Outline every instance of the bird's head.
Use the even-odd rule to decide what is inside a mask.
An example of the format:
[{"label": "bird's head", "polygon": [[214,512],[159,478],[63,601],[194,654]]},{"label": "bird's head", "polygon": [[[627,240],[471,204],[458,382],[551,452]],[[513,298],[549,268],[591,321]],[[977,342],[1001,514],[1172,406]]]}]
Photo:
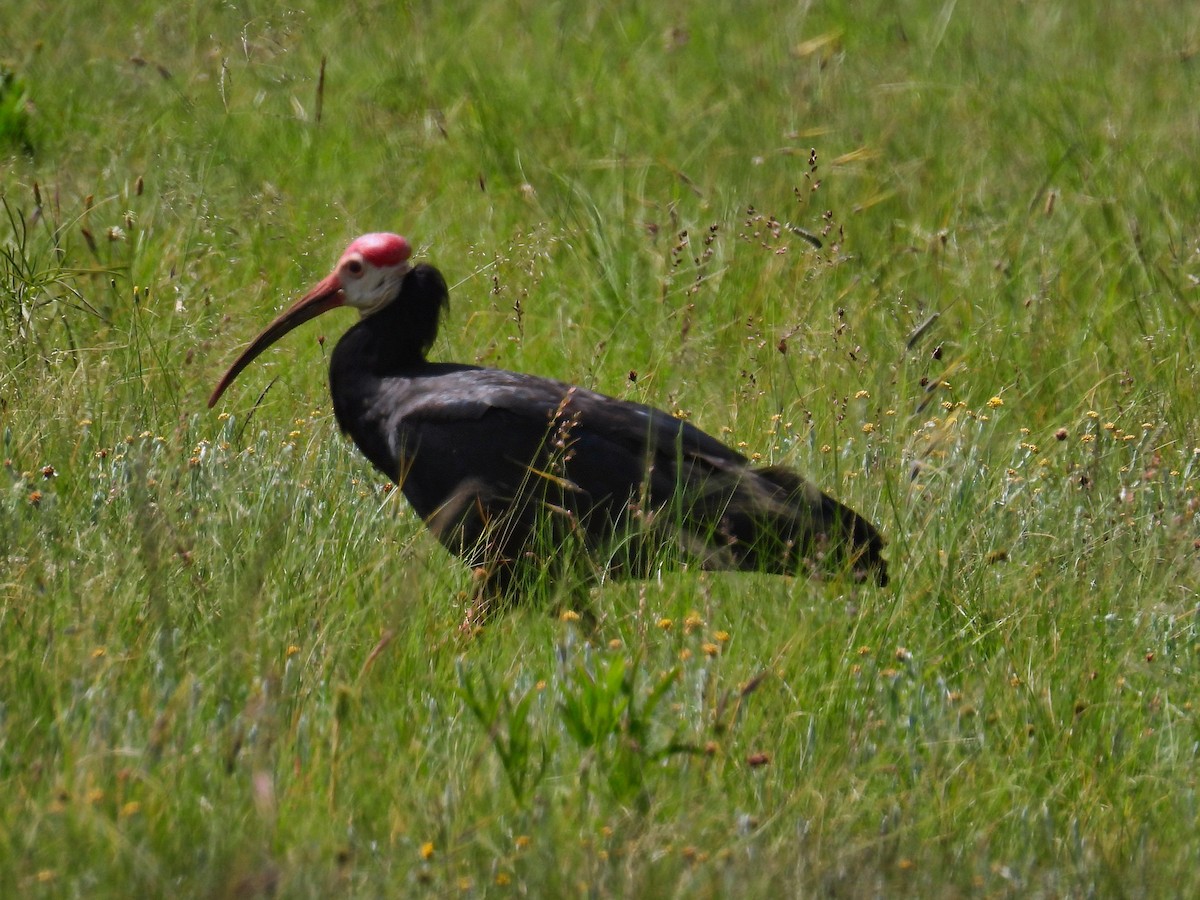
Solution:
[{"label": "bird's head", "polygon": [[218,383],[208,402],[210,409],[241,371],[268,347],[297,326],[333,308],[344,306],[355,308],[365,317],[381,310],[398,296],[402,280],[410,269],[411,246],[403,236],[390,233],[368,233],[357,238],[349,244],[331,273],[266,327],[236,360]]},{"label": "bird's head", "polygon": [[312,292],[341,292],[344,304],[359,310],[363,317],[377,312],[397,296],[401,280],[411,267],[408,262],[412,249],[404,237],[389,233],[371,233],[356,238],[343,253],[331,275]]}]

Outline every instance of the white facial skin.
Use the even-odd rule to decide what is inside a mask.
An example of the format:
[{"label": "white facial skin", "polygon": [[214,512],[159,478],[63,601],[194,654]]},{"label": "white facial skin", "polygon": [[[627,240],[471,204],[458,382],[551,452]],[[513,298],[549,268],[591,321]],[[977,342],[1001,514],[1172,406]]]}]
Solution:
[{"label": "white facial skin", "polygon": [[350,249],[343,255],[335,270],[346,304],[358,310],[365,317],[377,312],[397,296],[402,279],[411,267],[407,260],[391,265],[375,265],[354,249]]}]

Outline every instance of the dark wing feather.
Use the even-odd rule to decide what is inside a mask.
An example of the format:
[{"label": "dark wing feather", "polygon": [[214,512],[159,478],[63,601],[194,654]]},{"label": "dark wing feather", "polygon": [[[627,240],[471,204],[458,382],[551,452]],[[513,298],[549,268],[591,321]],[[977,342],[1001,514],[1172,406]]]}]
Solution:
[{"label": "dark wing feather", "polygon": [[595,503],[612,494],[623,501],[642,482],[653,447],[695,446],[713,454],[725,453],[733,463],[745,461],[697,429],[651,408],[610,398],[556,381],[502,371],[449,365],[429,365],[419,376],[381,380],[366,416],[375,421],[372,430],[387,437],[389,458],[403,460],[407,467],[404,480],[419,497],[410,497],[422,515],[457,483],[485,477],[498,494],[517,491],[529,481],[530,469],[548,464],[555,453],[556,439],[571,456],[565,476],[579,470],[578,480]]}]

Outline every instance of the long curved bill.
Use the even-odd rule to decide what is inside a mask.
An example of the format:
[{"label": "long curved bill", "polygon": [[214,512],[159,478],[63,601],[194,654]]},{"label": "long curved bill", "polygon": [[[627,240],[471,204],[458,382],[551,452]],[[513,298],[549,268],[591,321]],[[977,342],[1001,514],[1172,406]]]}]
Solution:
[{"label": "long curved bill", "polygon": [[233,363],[217,384],[208,401],[208,407],[212,408],[235,378],[262,352],[293,329],[331,309],[344,305],[344,296],[341,291],[341,284],[336,274],[331,274],[318,284],[311,291],[282,313],[264,329]]}]

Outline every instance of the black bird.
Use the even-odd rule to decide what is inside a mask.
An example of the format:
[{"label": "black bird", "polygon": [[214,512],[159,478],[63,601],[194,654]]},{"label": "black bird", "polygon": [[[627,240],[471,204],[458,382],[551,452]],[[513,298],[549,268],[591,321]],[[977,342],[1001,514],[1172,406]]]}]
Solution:
[{"label": "black bird", "polygon": [[210,409],[234,379],[261,352],[296,326],[330,309],[347,305],[360,311],[361,319],[337,343],[330,362],[330,383],[336,421],[377,469],[394,481],[442,544],[480,570],[488,601],[518,595],[526,579],[575,550],[612,574],[644,577],[663,561],[663,551],[707,568],[753,570],[779,574],[840,570],[887,584],[882,535],[872,524],[784,466],[752,467],[749,460],[697,428],[659,410],[538,376],[426,359],[449,300],[446,282],[436,267],[411,263],[409,241],[392,233],[372,233],[353,240],[331,274],[269,325],[228,369],[208,400]]}]

